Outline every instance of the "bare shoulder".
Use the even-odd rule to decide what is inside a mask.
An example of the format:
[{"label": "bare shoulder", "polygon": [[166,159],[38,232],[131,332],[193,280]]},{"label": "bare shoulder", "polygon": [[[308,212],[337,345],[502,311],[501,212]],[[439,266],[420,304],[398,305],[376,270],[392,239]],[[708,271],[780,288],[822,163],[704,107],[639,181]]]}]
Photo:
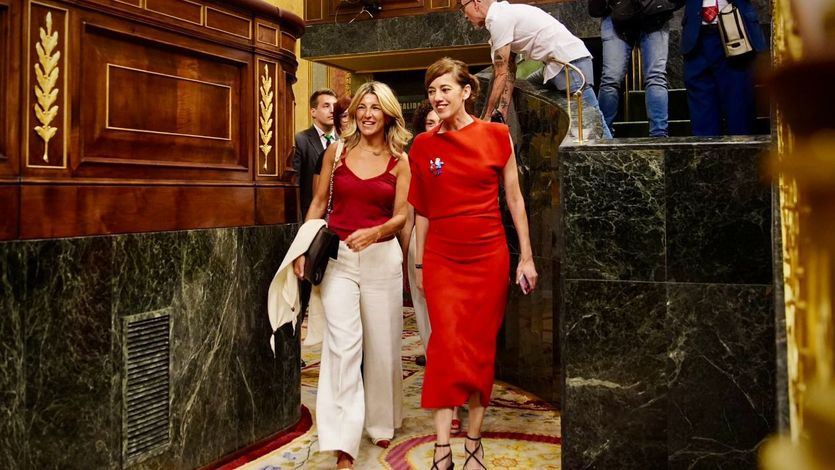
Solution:
[{"label": "bare shoulder", "polygon": [[398,175],[402,172],[406,172],[407,174],[410,172],[409,159],[408,154],[404,151],[398,159],[397,158],[397,163],[395,167]]}]

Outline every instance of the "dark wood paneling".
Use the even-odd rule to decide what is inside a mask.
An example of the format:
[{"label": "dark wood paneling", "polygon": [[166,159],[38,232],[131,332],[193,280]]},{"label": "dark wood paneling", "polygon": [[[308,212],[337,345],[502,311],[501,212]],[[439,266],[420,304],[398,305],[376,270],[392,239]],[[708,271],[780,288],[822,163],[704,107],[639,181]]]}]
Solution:
[{"label": "dark wood paneling", "polygon": [[0,240],[8,240],[17,238],[18,234],[19,216],[19,186],[15,185],[0,185]]},{"label": "dark wood paneling", "polygon": [[206,7],[206,28],[215,29],[229,34],[247,39],[251,39],[252,35],[252,23],[250,19],[225,11],[211,7]]},{"label": "dark wood paneling", "polygon": [[280,31],[278,27],[274,25],[262,22],[258,22],[256,25],[255,41],[260,44],[264,44],[275,47],[280,47]]},{"label": "dark wood paneling", "polygon": [[[283,181],[290,181],[293,175],[292,157],[294,152],[294,147],[295,113],[290,113],[282,120],[283,128],[279,135],[281,150],[285,156],[283,163],[279,169],[280,179]],[[295,99],[292,85],[296,78],[288,72],[282,71],[284,78],[281,82],[281,100],[284,109],[295,109]]]},{"label": "dark wood paneling", "polygon": [[[123,130],[141,133],[154,133],[162,135],[181,136],[232,141],[232,88],[227,85],[164,74],[151,70],[134,69],[108,63],[106,67],[106,116],[105,129]],[[153,96],[154,100],[136,99],[141,96]]]},{"label": "dark wood paneling", "polygon": [[21,204],[20,237],[25,239],[79,236],[88,235],[254,225],[255,189],[249,186],[238,187],[81,186],[59,185],[26,185],[21,187]]},{"label": "dark wood paneling", "polygon": [[[0,239],[43,238],[281,223],[297,220],[298,188],[287,181],[293,138],[292,84],[296,73],[295,42],[304,30],[300,18],[259,0],[0,0]],[[265,66],[269,84],[264,100],[267,137],[262,151],[259,130],[261,111],[259,66]],[[48,134],[36,131],[36,126],[53,129]],[[256,24],[263,26],[256,38]]]},{"label": "dark wood paneling", "polygon": [[257,187],[256,192],[256,224],[276,224],[281,223],[294,222],[298,220],[298,207],[297,190],[293,187]]},{"label": "dark wood paneling", "polygon": [[10,118],[10,110],[17,109],[10,101],[10,97],[17,94],[9,92],[10,61],[11,45],[11,31],[9,6],[0,1],[0,176],[7,176],[15,174],[9,155],[11,133],[9,127],[10,121],[17,121]]},{"label": "dark wood paneling", "polygon": [[325,13],[324,0],[308,0],[304,2],[305,7],[304,11],[305,21],[308,22],[317,22],[323,20],[325,17]]},{"label": "dark wood paneling", "polygon": [[83,31],[80,95],[85,97],[85,108],[81,116],[82,138],[81,156],[75,169],[78,176],[119,177],[135,177],[140,166],[139,175],[150,178],[250,180],[249,139],[241,139],[253,125],[255,110],[245,105],[253,87],[249,83],[251,57],[233,51],[216,48],[203,51],[199,44],[175,37],[145,31],[141,37],[120,32],[125,26],[113,20],[105,20],[107,26],[88,23]]},{"label": "dark wood paneling", "polygon": [[294,51],[296,40],[291,36],[282,32],[281,35],[281,48],[286,51]]},{"label": "dark wood paneling", "polygon": [[149,11],[198,25],[203,25],[203,4],[188,0],[146,0],[145,4],[145,8]]},{"label": "dark wood paneling", "polygon": [[141,0],[111,0],[114,2],[119,3],[126,4],[132,6],[139,7],[143,6]]}]

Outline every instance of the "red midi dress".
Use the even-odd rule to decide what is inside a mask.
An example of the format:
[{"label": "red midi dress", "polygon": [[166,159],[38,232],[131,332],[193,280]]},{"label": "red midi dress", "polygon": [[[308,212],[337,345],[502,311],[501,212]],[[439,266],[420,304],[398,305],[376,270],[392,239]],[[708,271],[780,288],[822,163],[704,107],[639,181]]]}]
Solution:
[{"label": "red midi dress", "polygon": [[423,284],[431,327],[421,404],[425,408],[453,407],[465,403],[472,393],[478,392],[485,407],[489,402],[493,383],[497,336],[504,314],[508,293],[510,261],[499,205],[499,187],[503,170],[511,154],[508,126],[477,120],[459,130],[438,133],[440,126],[415,138],[409,154],[412,177],[408,199],[418,214],[430,219],[423,257]]}]

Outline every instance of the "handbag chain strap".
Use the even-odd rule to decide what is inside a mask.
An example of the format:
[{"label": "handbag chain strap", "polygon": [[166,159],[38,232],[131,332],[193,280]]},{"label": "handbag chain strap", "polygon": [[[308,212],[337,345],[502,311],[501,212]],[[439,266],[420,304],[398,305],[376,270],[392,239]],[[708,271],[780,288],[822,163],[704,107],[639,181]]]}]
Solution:
[{"label": "handbag chain strap", "polygon": [[329,196],[326,214],[326,216],[332,212],[333,208],[332,204],[333,200],[333,196],[334,174],[341,156],[342,151],[344,146],[344,142],[341,138],[336,143],[337,146],[333,165],[329,183]]}]

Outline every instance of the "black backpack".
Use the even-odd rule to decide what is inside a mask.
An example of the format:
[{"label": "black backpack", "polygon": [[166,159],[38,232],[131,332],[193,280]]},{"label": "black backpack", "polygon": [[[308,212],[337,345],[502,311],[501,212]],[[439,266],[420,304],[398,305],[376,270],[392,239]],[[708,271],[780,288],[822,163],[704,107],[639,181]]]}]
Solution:
[{"label": "black backpack", "polygon": [[650,22],[655,18],[668,17],[677,9],[681,6],[673,0],[610,0],[609,5],[611,9],[611,14],[613,22],[620,25]]},{"label": "black backpack", "polygon": [[650,17],[660,15],[666,15],[671,13],[680,8],[680,5],[676,2],[672,0],[634,0],[640,7],[641,16]]},{"label": "black backpack", "polygon": [[609,5],[613,22],[617,25],[622,25],[631,23],[639,17],[640,11],[638,4],[640,0],[610,0]]}]

